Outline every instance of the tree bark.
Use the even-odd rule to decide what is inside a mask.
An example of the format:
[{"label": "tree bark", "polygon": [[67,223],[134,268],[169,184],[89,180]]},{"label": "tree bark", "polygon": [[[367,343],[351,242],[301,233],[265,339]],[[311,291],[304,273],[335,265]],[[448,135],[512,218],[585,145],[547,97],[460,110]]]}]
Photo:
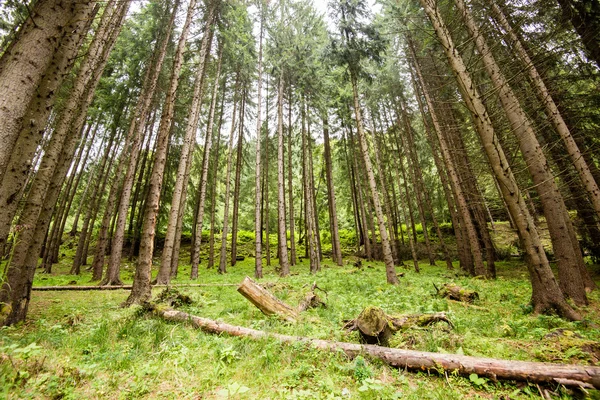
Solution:
[{"label": "tree bark", "polygon": [[[210,12],[206,20],[207,28],[202,43],[200,57],[201,57],[193,98],[182,146],[171,205],[159,271],[156,280],[156,284],[169,284],[173,271],[172,263],[177,230],[181,208],[186,206],[181,202],[187,190],[186,172],[188,168],[189,161],[192,156],[191,148],[195,140],[199,112],[203,90],[205,69],[210,50],[209,41],[212,41],[212,16]],[[189,4],[186,18],[178,44],[176,63],[172,73],[173,96],[170,102],[174,103],[177,88],[182,66],[185,48],[196,6],[196,0],[191,0]],[[206,141],[210,142],[211,130],[211,120],[206,133]],[[170,132],[174,110],[174,104],[171,113],[171,121],[165,122]],[[211,104],[212,117],[214,117],[214,95]],[[220,79],[217,74],[216,83]]]},{"label": "tree bark", "polygon": [[[24,21],[13,41],[0,58],[0,92],[4,94],[0,100],[0,177],[2,183],[14,147],[23,129],[28,131],[29,141],[39,142],[38,136],[45,125],[48,114],[43,112],[53,104],[54,93],[70,69],[79,46],[88,20],[94,17],[92,13],[95,1],[74,2],[62,0],[42,0],[35,2],[28,18]],[[26,159],[20,161],[30,163],[35,147]],[[28,109],[35,109],[35,114],[27,116]]]},{"label": "tree bark", "polygon": [[333,180],[330,139],[329,136],[329,127],[327,113],[323,112],[322,116],[324,141],[324,156],[325,160],[328,203],[329,217],[332,246],[332,259],[338,266],[342,266],[343,262],[340,243],[336,202]]},{"label": "tree bark", "polygon": [[263,312],[266,316],[274,315],[286,321],[294,323],[298,320],[299,316],[297,311],[274,296],[268,291],[257,284],[253,280],[248,277],[246,277],[238,287],[237,291]]},{"label": "tree bark", "polygon": [[258,65],[257,92],[257,112],[256,143],[255,172],[255,275],[255,279],[263,278],[262,263],[262,212],[261,167],[262,162],[261,153],[262,103],[262,67],[264,20],[264,2],[259,2],[260,23]]},{"label": "tree bark", "polygon": [[180,311],[154,308],[153,313],[169,321],[189,323],[195,328],[211,333],[258,339],[272,338],[281,342],[292,344],[303,343],[317,349],[335,352],[342,351],[350,357],[354,357],[365,354],[383,361],[390,366],[420,371],[424,370],[441,372],[456,373],[466,376],[474,373],[495,380],[500,379],[526,381],[536,383],[558,383],[569,386],[592,388],[600,389],[600,367],[503,360],[459,355],[434,353],[383,347],[375,345],[365,345],[270,333],[216,321],[191,315]]},{"label": "tree bark", "polygon": [[284,76],[282,71],[279,78],[278,89],[278,103],[277,107],[278,123],[278,155],[277,159],[278,179],[278,239],[279,267],[281,276],[287,276],[290,272],[290,267],[288,258],[285,215],[284,166],[283,110],[283,102]]},{"label": "tree bark", "polygon": [[527,264],[532,284],[532,302],[535,312],[542,312],[550,308],[556,309],[560,315],[572,320],[580,320],[581,316],[568,305],[552,273],[536,228],[517,185],[503,150],[500,146],[488,115],[479,93],[469,75],[463,60],[455,47],[448,30],[443,21],[436,3],[432,0],[420,0],[421,4],[425,10],[443,47],[451,67],[455,75],[462,95],[472,115],[485,152],[494,173],[499,181],[503,196],[516,225],[522,245],[527,255]]},{"label": "tree bark", "polygon": [[290,259],[290,265],[293,266],[297,264],[295,230],[296,224],[294,206],[293,180],[292,161],[292,145],[293,139],[292,116],[292,105],[293,95],[291,85],[288,85],[288,119],[287,152],[288,169],[287,171],[289,212],[288,216],[289,220],[290,238],[290,251],[289,255]]},{"label": "tree bark", "polygon": [[316,236],[318,235],[315,221],[314,206],[314,182],[312,178],[312,166],[309,160],[313,157],[309,152],[310,147],[308,143],[311,139],[306,128],[306,107],[304,95],[302,96],[301,107],[301,127],[303,159],[305,172],[303,185],[305,194],[307,238],[310,268],[311,275],[317,273],[320,269],[320,261],[318,253],[318,245]]},{"label": "tree bark", "polygon": [[578,305],[584,305],[588,304],[584,283],[579,269],[584,263],[575,232],[562,196],[559,191],[545,156],[537,139],[532,125],[521,106],[517,98],[497,64],[485,40],[463,0],[454,0],[456,5],[462,16],[480,54],[485,68],[493,83],[498,91],[500,102],[510,123],[512,130],[515,135],[542,204],[558,265],[560,287],[565,295],[569,297]]},{"label": "tree bark", "polygon": [[240,182],[242,165],[243,151],[244,124],[246,105],[246,89],[242,90],[242,95],[240,112],[239,131],[238,142],[236,148],[236,168],[234,185],[233,202],[232,229],[231,261],[231,266],[236,265],[237,251],[237,237],[239,214],[239,202]]},{"label": "tree bark", "polygon": [[351,76],[351,80],[354,100],[354,109],[360,146],[363,157],[372,198],[374,205],[376,214],[378,221],[383,250],[383,257],[385,265],[387,282],[391,284],[398,284],[394,262],[388,237],[387,229],[380,201],[376,183],[370,158],[368,153],[368,149],[365,135],[363,131],[363,127],[358,95],[357,81],[355,76]]},{"label": "tree bark", "polygon": [[222,229],[221,245],[219,265],[219,273],[223,274],[226,273],[227,255],[226,249],[229,218],[229,203],[230,197],[231,175],[234,141],[236,128],[237,106],[239,101],[238,97],[239,93],[240,77],[238,72],[237,76],[233,98],[234,105],[233,108],[227,155],[227,162],[225,180],[225,184],[226,188],[225,192],[224,201],[223,224]]}]

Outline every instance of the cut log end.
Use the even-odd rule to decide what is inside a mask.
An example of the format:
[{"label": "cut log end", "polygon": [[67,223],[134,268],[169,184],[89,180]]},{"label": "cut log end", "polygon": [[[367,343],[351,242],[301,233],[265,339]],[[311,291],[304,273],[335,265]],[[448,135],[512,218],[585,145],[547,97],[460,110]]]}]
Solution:
[{"label": "cut log end", "polygon": [[242,295],[258,308],[266,315],[274,315],[286,321],[294,323],[298,320],[298,312],[294,309],[277,298],[268,291],[257,284],[251,278],[246,277],[238,287],[238,292]]}]

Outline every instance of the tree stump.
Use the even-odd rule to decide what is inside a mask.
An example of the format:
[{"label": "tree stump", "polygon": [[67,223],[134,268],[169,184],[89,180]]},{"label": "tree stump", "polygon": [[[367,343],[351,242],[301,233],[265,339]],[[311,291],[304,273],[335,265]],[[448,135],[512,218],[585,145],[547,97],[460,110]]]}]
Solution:
[{"label": "tree stump", "polygon": [[241,294],[258,308],[266,315],[275,315],[284,320],[291,322],[296,322],[299,316],[297,311],[277,298],[268,291],[257,284],[251,278],[246,277],[239,286],[237,290]]},{"label": "tree stump", "polygon": [[326,308],[326,304],[321,299],[315,292],[316,289],[318,289],[326,293],[328,293],[321,289],[317,286],[316,282],[314,282],[309,293],[308,292],[300,302],[298,306],[298,311],[301,312],[305,311],[311,308],[315,308],[320,307]]},{"label": "tree stump", "polygon": [[438,295],[449,299],[464,302],[471,303],[475,300],[480,298],[476,291],[465,289],[453,283],[445,284],[439,289],[434,285]]},{"label": "tree stump", "polygon": [[355,320],[351,321],[345,325],[345,328],[351,331],[358,330],[360,334],[360,339],[361,343],[372,344],[376,344],[382,346],[387,346],[389,343],[389,339],[393,333],[392,326],[387,315],[383,311],[381,308],[371,306],[364,309]]},{"label": "tree stump", "polygon": [[446,317],[445,313],[421,314],[398,316],[388,316],[381,308],[371,306],[364,309],[357,318],[346,323],[344,328],[350,331],[359,330],[361,343],[372,344],[376,344],[382,346],[388,346],[390,337],[399,330],[405,330],[412,326],[427,326],[437,322],[446,322],[451,328],[453,325],[450,320]]}]

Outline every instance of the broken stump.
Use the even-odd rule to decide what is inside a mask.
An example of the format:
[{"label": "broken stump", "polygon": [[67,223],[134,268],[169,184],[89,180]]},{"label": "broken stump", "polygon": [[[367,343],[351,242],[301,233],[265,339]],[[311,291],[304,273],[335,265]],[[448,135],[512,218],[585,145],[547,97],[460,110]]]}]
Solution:
[{"label": "broken stump", "polygon": [[439,289],[434,285],[438,295],[449,299],[464,302],[471,303],[475,300],[480,298],[476,291],[465,289],[453,283],[445,284]]},{"label": "broken stump", "polygon": [[446,322],[450,327],[454,327],[452,323],[443,312],[431,314],[419,314],[399,316],[392,316],[388,315],[379,307],[370,306],[364,309],[357,318],[346,323],[344,328],[350,331],[358,330],[360,334],[360,339],[362,343],[371,344],[376,344],[382,346],[388,346],[390,337],[399,330],[405,330],[412,326],[427,326],[437,322]]}]

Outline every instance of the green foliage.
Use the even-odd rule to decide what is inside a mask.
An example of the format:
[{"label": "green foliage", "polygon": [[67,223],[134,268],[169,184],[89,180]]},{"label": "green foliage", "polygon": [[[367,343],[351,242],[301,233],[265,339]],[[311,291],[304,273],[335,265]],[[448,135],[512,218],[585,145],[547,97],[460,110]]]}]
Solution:
[{"label": "green foliage", "polygon": [[[447,379],[434,373],[415,374],[392,369],[378,361],[359,357],[349,360],[345,354],[325,352],[308,347],[302,342],[286,345],[271,339],[260,340],[214,335],[195,330],[185,324],[174,324],[139,313],[136,309],[123,309],[118,306],[128,296],[126,291],[104,292],[32,292],[30,323],[0,330],[0,396],[8,392],[17,397],[107,398],[118,392],[126,398],[154,398],[158,396],[189,398],[201,393],[217,398],[364,399],[394,399],[400,394],[409,399],[438,398],[473,398],[477,396],[527,398],[527,388],[519,390],[510,383],[495,384],[481,377],[472,378],[449,374]],[[426,329],[413,328],[397,333],[391,340],[392,347],[510,359],[588,363],[595,359],[589,345],[600,341],[600,333],[590,324],[568,322],[554,316],[538,316],[522,313],[520,308],[529,302],[530,293],[524,265],[518,261],[498,263],[499,280],[494,281],[476,280],[422,263],[422,274],[406,271],[399,287],[385,285],[383,264],[376,262],[364,263],[372,267],[358,270],[346,261],[344,267],[334,267],[325,259],[323,271],[316,277],[319,287],[327,291],[326,308],[304,312],[299,324],[291,325],[265,316],[230,286],[208,286],[184,289],[194,302],[180,307],[191,314],[270,332],[358,343],[357,333],[348,334],[341,329],[344,320],[355,318],[367,305],[378,305],[391,315],[446,311],[455,325],[454,331],[441,324]],[[281,281],[273,266],[265,268],[265,283],[272,284],[269,290],[289,304],[296,305],[316,278],[308,273],[307,262],[291,268],[294,275]],[[461,286],[478,291],[481,295],[478,305],[486,310],[466,308],[436,297],[433,285],[450,280]],[[224,276],[200,267],[200,281],[206,284],[239,283],[247,275],[252,275],[254,260],[249,258],[240,262]],[[37,275],[35,284],[66,284],[74,278],[67,274],[70,264],[58,264],[53,275]],[[176,283],[188,283],[189,265],[182,265]],[[89,274],[78,278],[79,284],[87,284]],[[597,311],[592,311],[588,318],[598,320]],[[591,293],[591,301],[598,301],[598,293]],[[563,335],[548,335],[563,328]],[[163,290],[154,290],[155,297]]]}]

